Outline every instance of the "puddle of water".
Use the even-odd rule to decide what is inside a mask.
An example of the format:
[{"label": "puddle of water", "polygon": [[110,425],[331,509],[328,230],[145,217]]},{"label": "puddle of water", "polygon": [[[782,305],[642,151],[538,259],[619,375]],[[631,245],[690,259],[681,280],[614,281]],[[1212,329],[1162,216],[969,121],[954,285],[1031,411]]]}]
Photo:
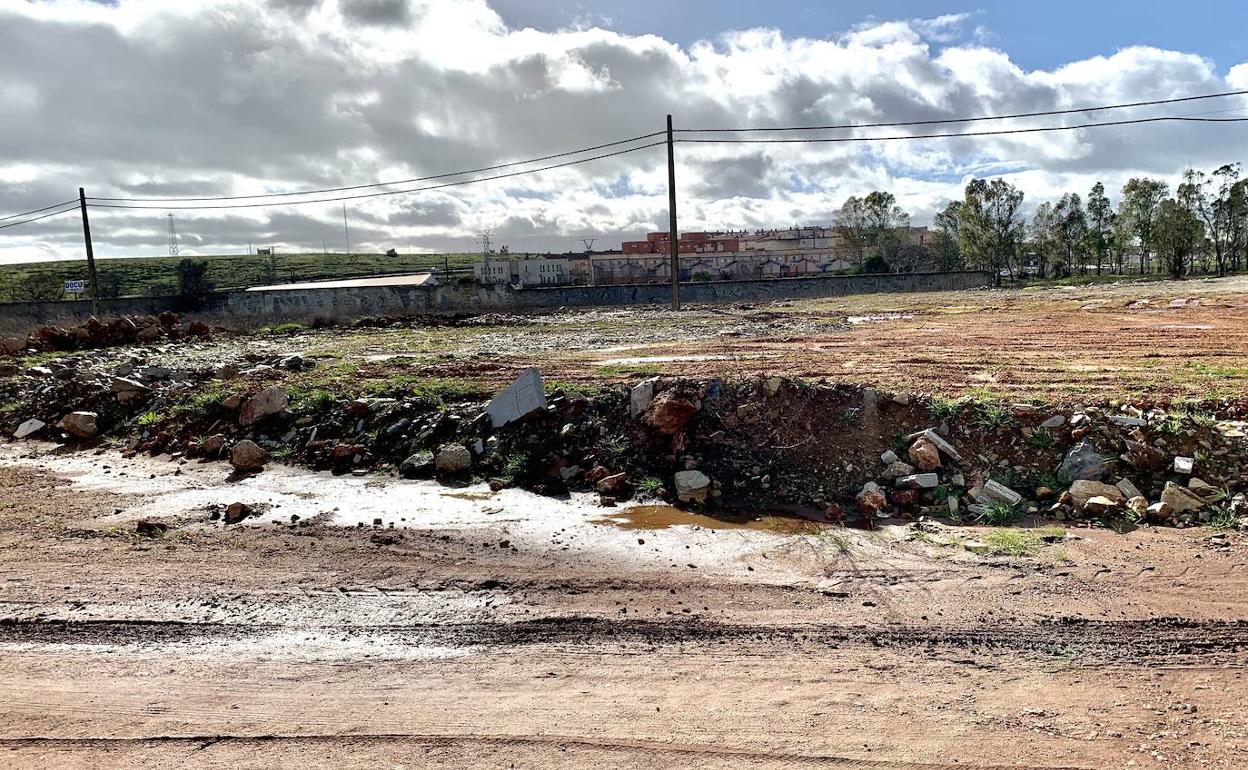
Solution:
[{"label": "puddle of water", "polygon": [[867,323],[880,323],[888,321],[903,320],[909,320],[913,318],[913,314],[891,313],[879,314],[856,316],[848,316],[846,320],[850,325],[857,325]]},{"label": "puddle of water", "polygon": [[823,527],[815,522],[799,518],[770,516],[731,518],[717,518],[665,505],[649,505],[632,507],[591,522],[627,530],[657,530],[683,526],[698,527],[715,530],[747,530],[764,531],[779,534],[813,534],[819,532]]}]

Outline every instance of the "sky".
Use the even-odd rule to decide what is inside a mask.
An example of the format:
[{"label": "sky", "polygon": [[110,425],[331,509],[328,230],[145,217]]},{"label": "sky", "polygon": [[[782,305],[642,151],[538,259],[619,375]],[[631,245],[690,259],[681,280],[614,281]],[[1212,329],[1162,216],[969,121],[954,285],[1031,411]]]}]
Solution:
[{"label": "sky", "polygon": [[[80,185],[96,198],[253,196],[432,176],[560,153],[660,131],[669,112],[678,129],[859,124],[1064,109],[1248,89],[1247,13],[1231,2],[927,2],[886,0],[869,4],[843,2],[660,0],[549,2],[515,0],[0,0],[0,217],[75,198]],[[827,223],[846,197],[886,189],[923,225],[973,177],[1002,176],[1025,191],[1027,209],[1102,181],[1113,199],[1127,178],[1148,174],[1174,183],[1186,165],[1208,170],[1244,159],[1248,124],[1159,123],[1012,136],[830,144],[676,144],[678,210],[682,230],[765,228]],[[654,147],[536,173],[406,194],[291,205],[308,197],[247,198],[233,203],[283,202],[277,207],[178,210],[204,203],[151,201],[142,209],[90,208],[97,256],[167,255],[168,213],[173,210],[183,254],[242,253],[253,243],[290,251],[345,250],[344,202],[353,250],[469,251],[479,249],[482,230],[514,252],[581,250],[584,237],[601,249],[667,226],[666,166],[664,148]],[[82,258],[81,221],[72,213],[0,230],[0,262]],[[1015,121],[1012,126],[1073,125],[1099,119],[1173,114],[1248,118],[1248,96],[1176,105]],[[549,165],[645,144],[645,140],[536,164]],[[469,175],[385,188],[399,190],[467,179]],[[899,130],[860,129],[823,136],[870,136]],[[373,188],[310,197],[315,199],[372,193]]]}]

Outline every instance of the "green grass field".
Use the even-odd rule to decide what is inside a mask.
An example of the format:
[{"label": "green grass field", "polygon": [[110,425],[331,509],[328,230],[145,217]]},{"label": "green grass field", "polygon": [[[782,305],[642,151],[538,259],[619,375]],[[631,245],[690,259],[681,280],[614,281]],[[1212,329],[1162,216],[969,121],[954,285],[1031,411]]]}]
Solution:
[{"label": "green grass field", "polygon": [[[212,287],[219,290],[267,284],[417,272],[449,265],[451,269],[470,267],[480,256],[475,254],[428,254],[388,256],[384,254],[340,254],[304,253],[300,254],[278,254],[273,257],[241,255],[213,255],[188,257],[208,264],[207,277]],[[98,258],[97,268],[102,296],[164,295],[178,292],[177,265],[184,257]],[[24,263],[0,266],[0,301],[25,301],[33,298],[25,285],[33,275],[57,286],[70,279],[87,279],[86,265],[84,260]]]}]

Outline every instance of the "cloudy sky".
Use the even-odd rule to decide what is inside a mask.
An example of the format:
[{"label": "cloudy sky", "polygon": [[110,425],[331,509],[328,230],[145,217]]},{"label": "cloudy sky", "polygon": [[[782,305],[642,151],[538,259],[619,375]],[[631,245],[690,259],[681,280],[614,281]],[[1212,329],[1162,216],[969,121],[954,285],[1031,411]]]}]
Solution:
[{"label": "cloudy sky", "polygon": [[[527,0],[0,0],[0,217],[73,198],[82,185],[90,196],[116,198],[247,196],[425,177],[542,156],[657,132],[670,112],[678,128],[853,124],[1037,111],[1248,89],[1248,52],[1238,3],[1086,2],[877,2],[868,18],[853,3],[721,0],[591,0],[563,3]],[[677,144],[681,229],[753,228],[823,223],[848,195],[890,189],[921,224],[973,176],[1003,175],[1026,191],[1029,207],[1069,189],[1085,193],[1098,178],[1113,192],[1132,174],[1173,178],[1188,164],[1207,169],[1244,158],[1248,124],[1156,124],[1001,137],[819,145]],[[582,238],[597,237],[599,248],[667,226],[665,150],[656,147],[545,172],[429,191],[346,201],[355,250],[473,251],[484,228],[514,251],[580,249]],[[342,203],[178,212],[203,204],[151,202],[146,209],[92,209],[97,255],[150,257],[167,251],[167,213],[174,209],[184,253],[239,253],[251,242],[292,250],[344,249]],[[81,257],[81,222],[70,214],[0,231],[0,262]],[[1173,114],[1213,117],[1248,117],[1248,97],[1121,111],[1112,118]],[[1082,123],[1112,117],[1105,113],[1015,122],[1020,126]],[[462,179],[449,178],[388,188],[405,189]],[[357,189],[313,198],[372,193]],[[250,198],[238,203],[305,200]]]}]

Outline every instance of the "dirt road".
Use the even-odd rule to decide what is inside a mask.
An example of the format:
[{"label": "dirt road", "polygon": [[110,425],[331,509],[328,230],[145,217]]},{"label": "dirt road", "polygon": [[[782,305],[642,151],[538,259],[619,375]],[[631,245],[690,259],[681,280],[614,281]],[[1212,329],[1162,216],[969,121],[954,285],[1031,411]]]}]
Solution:
[{"label": "dirt road", "polygon": [[[696,518],[666,530],[632,529],[610,523],[601,508],[475,488],[450,489],[423,482],[377,481],[277,469],[243,482],[226,483],[221,467],[8,446],[0,449],[0,759],[5,767],[516,767],[1175,768],[1248,766],[1248,546],[1240,535],[1216,537],[1208,530],[1071,530],[1066,542],[1019,559],[985,557],[892,527],[870,532],[790,534],[770,520],[736,528],[712,528]],[[204,505],[236,500],[265,508],[264,516],[228,528],[210,519]],[[171,530],[158,540],[134,535],[135,520],[156,514]]]}]

